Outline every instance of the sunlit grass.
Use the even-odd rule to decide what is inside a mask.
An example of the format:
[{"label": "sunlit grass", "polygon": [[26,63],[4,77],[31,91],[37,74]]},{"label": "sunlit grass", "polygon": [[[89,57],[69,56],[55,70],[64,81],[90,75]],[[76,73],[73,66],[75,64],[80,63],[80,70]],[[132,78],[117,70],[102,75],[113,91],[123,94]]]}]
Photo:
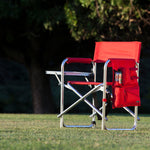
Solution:
[{"label": "sunlit grass", "polygon": [[[99,149],[110,150],[128,150],[137,149],[135,150],[149,149],[150,145],[150,115],[140,115],[141,121],[138,122],[138,126],[137,130],[133,131],[101,131],[101,127],[100,125],[101,121],[97,121],[96,129],[88,128],[67,128],[59,129],[59,120],[56,115],[43,115],[21,114],[0,114],[0,150],[54,150],[101,150]],[[108,126],[115,125],[122,125],[131,127],[133,124],[133,119],[130,120],[130,117],[124,116],[120,116],[110,115],[109,120]],[[91,120],[88,115],[66,115],[65,118],[67,124],[89,124]]]}]

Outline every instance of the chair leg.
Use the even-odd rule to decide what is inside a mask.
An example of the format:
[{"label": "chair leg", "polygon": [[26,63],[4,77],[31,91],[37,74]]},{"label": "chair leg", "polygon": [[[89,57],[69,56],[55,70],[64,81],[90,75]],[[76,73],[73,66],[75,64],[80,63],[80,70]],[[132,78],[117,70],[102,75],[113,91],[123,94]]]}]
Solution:
[{"label": "chair leg", "polygon": [[134,110],[135,109],[134,111],[135,113],[134,122],[134,126],[137,127],[138,114],[138,106],[135,106]]},{"label": "chair leg", "polygon": [[106,107],[105,103],[107,103],[103,101],[102,104],[103,109],[102,112],[102,124],[101,129],[104,130],[105,128],[105,118],[104,120],[105,117]]}]

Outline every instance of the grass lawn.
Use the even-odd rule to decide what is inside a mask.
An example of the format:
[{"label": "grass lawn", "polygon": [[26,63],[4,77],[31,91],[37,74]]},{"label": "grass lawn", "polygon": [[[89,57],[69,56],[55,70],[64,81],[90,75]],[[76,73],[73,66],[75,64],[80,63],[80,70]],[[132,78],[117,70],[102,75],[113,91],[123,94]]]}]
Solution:
[{"label": "grass lawn", "polygon": [[[137,130],[133,131],[101,131],[101,127],[100,125],[101,121],[97,121],[96,129],[88,128],[67,128],[59,129],[59,120],[56,116],[56,114],[52,115],[45,115],[23,114],[0,114],[0,150],[114,150],[145,150],[150,149],[150,115],[140,115],[141,121],[138,122],[138,126]],[[117,125],[121,125],[130,127],[133,125],[133,121],[127,116],[119,116],[115,117],[114,115],[109,117],[109,122],[108,126],[114,126],[115,121]],[[88,115],[66,115],[65,117],[66,123],[71,124],[75,123],[76,124],[89,124],[90,121]],[[129,124],[131,121],[131,125]]]}]

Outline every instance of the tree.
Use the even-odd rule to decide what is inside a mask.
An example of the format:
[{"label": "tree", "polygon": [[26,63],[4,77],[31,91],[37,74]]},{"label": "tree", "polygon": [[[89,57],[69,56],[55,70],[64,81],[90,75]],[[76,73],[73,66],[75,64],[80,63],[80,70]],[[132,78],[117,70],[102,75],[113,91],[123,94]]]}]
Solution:
[{"label": "tree", "polygon": [[77,40],[93,38],[97,40],[141,40],[144,42],[148,42],[150,39],[149,35],[148,35],[150,27],[150,10],[149,12],[150,4],[150,0],[143,1],[137,0],[129,0],[125,1],[119,0],[75,0],[73,1],[67,1],[64,8],[68,26],[70,30],[71,35]]},{"label": "tree", "polygon": [[[50,92],[49,80],[45,74],[45,71],[49,61],[57,52],[49,45],[53,45],[57,42],[54,42],[58,36],[58,31],[54,35],[53,31],[58,26],[63,18],[63,14],[62,5],[63,1],[55,2],[57,1],[41,0],[1,0],[0,3],[0,49],[1,57],[10,58],[8,59],[14,60],[25,65],[28,70],[31,85],[33,101],[34,113],[50,113],[54,112],[54,104]],[[62,32],[60,27],[59,31]]]}]

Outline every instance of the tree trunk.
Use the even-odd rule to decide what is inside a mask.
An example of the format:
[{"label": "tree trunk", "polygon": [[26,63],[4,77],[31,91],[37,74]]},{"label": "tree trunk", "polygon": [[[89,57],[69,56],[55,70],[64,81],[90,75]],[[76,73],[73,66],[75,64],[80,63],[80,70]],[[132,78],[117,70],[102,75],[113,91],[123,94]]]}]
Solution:
[{"label": "tree trunk", "polygon": [[40,64],[41,63],[35,60],[37,59],[33,58],[31,61],[29,69],[30,82],[31,82],[32,95],[33,103],[34,113],[54,113],[54,103],[53,103],[51,94],[50,89],[49,81],[46,75],[45,76],[45,71]]}]

